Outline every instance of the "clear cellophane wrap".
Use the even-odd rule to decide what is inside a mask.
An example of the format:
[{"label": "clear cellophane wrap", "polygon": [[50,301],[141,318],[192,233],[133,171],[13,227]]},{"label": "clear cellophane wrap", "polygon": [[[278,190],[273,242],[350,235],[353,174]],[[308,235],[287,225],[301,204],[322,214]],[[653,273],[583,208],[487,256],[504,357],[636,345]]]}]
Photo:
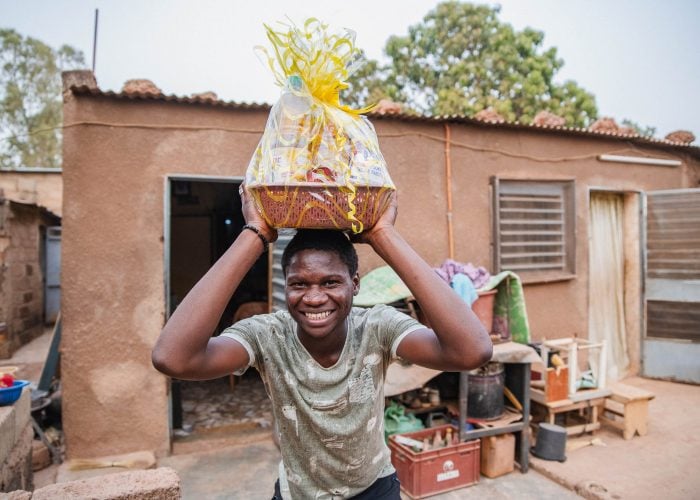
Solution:
[{"label": "clear cellophane wrap", "polygon": [[340,104],[339,91],[347,87],[346,80],[359,64],[360,51],[354,45],[354,34],[347,32],[341,35],[327,33],[327,26],[314,19],[308,19],[302,28],[286,24],[284,30],[276,31],[266,25],[267,35],[273,46],[272,56],[265,48],[257,48],[264,53],[282,91],[280,99],[273,105],[262,137],[247,169],[246,184],[255,198],[259,211],[272,227],[309,228],[332,228],[360,232],[372,226],[388,205],[390,194],[395,188],[390,178],[373,126],[363,114],[370,108],[356,110]]}]

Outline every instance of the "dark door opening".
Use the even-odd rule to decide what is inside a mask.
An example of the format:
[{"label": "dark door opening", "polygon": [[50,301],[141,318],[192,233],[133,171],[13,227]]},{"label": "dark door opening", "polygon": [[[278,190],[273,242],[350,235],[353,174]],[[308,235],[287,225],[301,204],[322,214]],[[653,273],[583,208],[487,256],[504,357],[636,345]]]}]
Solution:
[{"label": "dark door opening", "polygon": [[[242,229],[244,222],[238,190],[241,181],[221,181],[198,179],[174,179],[170,181],[169,203],[170,208],[169,221],[170,228],[169,251],[169,316],[173,312],[188,292],[234,241]],[[202,382],[172,380],[172,428],[176,437],[205,433],[213,430],[250,428],[251,424],[266,427],[271,421],[271,411],[261,380],[255,370],[249,370],[234,384],[233,376]],[[268,297],[268,255],[263,255],[248,273],[228,304],[212,336],[218,335],[236,320],[246,316],[245,311],[266,312]]]}]

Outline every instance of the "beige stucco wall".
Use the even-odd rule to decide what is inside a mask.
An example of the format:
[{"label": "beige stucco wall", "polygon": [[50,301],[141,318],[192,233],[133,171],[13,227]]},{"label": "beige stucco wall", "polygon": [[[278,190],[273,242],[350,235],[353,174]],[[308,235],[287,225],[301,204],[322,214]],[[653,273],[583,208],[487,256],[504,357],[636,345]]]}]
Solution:
[{"label": "beige stucco wall", "polygon": [[[166,452],[169,446],[167,381],[150,366],[150,350],[164,322],[163,196],[166,174],[242,176],[265,124],[267,112],[202,105],[68,95],[63,112],[66,123],[84,123],[64,130],[63,312],[64,322],[63,339],[64,423],[69,457],[88,457],[145,449]],[[576,179],[577,227],[576,278],[568,281],[526,286],[526,299],[533,337],[587,336],[587,222],[589,189],[600,187],[624,191],[685,187],[689,182],[686,169],[599,163],[594,155],[632,147],[619,141],[581,137],[573,138],[545,132],[453,124],[451,153],[455,260],[491,267],[490,176],[544,179]],[[400,213],[397,227],[430,264],[437,266],[448,256],[444,135],[444,124],[379,118],[374,120],[381,146],[398,189]],[[360,251],[362,274],[382,263],[365,247]],[[587,157],[553,163],[514,157],[502,153],[541,157]],[[677,157],[668,151],[648,150],[654,156]],[[480,147],[500,152],[479,151]]]}]

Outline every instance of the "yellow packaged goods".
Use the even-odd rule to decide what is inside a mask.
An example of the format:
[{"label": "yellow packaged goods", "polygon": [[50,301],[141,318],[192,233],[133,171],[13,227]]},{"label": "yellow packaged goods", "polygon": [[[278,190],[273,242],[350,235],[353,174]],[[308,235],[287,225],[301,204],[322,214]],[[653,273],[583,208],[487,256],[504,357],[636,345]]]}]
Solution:
[{"label": "yellow packaged goods", "polygon": [[326,25],[315,19],[308,19],[302,28],[292,25],[283,25],[284,29],[277,31],[266,25],[267,35],[272,45],[272,54],[264,48],[258,48],[266,57],[277,83],[282,89],[281,97],[272,108],[262,137],[247,169],[246,182],[263,217],[273,227],[350,229],[357,233],[371,227],[387,207],[391,193],[395,188],[391,180],[372,125],[363,114],[370,108],[354,109],[340,104],[339,92],[348,87],[346,80],[360,64],[360,51],[356,48],[353,33],[330,34]]}]

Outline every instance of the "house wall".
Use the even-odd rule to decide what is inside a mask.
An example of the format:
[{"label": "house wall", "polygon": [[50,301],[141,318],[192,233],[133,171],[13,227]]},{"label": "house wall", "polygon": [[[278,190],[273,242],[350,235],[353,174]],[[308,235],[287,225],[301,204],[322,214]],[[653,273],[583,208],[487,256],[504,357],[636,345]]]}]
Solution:
[{"label": "house wall", "polygon": [[[64,131],[63,316],[62,375],[64,387],[63,420],[69,458],[88,457],[146,449],[168,452],[168,381],[151,367],[150,351],[165,321],[164,276],[164,187],[167,174],[243,176],[266,121],[267,111],[148,100],[66,95],[63,120],[73,125]],[[619,141],[508,128],[452,124],[451,157],[455,259],[491,268],[491,177],[576,180],[576,278],[555,283],[526,285],[525,294],[534,339],[587,335],[588,285],[587,219],[590,188],[602,187],[622,191],[685,187],[690,182],[683,168],[603,164],[594,159],[597,154],[621,150]],[[373,121],[399,195],[400,216],[396,225],[413,247],[432,265],[437,266],[448,257],[444,125],[440,123],[379,118]],[[367,248],[360,248],[361,274],[383,263]],[[624,148],[654,156],[676,157],[668,152],[624,144]],[[561,161],[542,161],[542,158],[567,158]]]},{"label": "house wall", "polygon": [[0,175],[0,190],[4,191],[5,198],[19,202],[33,204],[46,208],[54,214],[61,216],[62,210],[62,169],[14,169],[12,170],[1,170]]},{"label": "house wall", "polygon": [[43,333],[43,307],[44,287],[41,263],[41,227],[54,224],[54,220],[35,205],[25,205],[6,201],[0,203],[0,326],[0,359],[7,359],[20,347]]}]

